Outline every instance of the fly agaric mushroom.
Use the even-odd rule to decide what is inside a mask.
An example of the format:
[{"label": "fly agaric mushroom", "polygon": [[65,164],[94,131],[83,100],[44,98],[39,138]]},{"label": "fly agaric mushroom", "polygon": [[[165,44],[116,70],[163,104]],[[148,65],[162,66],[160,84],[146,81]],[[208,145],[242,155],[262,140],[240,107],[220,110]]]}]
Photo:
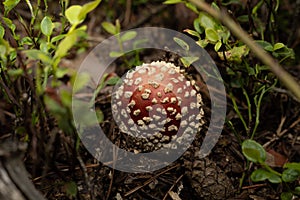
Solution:
[{"label": "fly agaric mushroom", "polygon": [[112,97],[112,110],[113,116],[118,125],[121,132],[126,133],[135,138],[138,148],[138,152],[142,152],[152,150],[156,150],[168,144],[172,139],[176,139],[178,143],[182,142],[182,139],[192,136],[200,129],[203,123],[203,119],[202,99],[193,80],[188,80],[181,69],[173,64],[162,61],[159,61],[148,64],[143,64],[130,71],[122,78],[123,82],[117,85]]}]

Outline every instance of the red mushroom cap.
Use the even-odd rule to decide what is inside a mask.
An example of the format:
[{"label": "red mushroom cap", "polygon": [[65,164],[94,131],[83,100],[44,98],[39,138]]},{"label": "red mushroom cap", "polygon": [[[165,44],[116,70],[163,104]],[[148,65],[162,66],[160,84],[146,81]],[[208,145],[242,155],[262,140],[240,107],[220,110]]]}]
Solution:
[{"label": "red mushroom cap", "polygon": [[121,85],[117,85],[117,88],[112,96],[112,109],[113,115],[118,124],[121,131],[129,134],[132,136],[145,138],[154,136],[160,141],[168,140],[173,136],[179,137],[188,132],[192,132],[199,129],[202,124],[200,119],[203,115],[201,95],[196,91],[194,84],[185,77],[180,69],[173,64],[162,61],[137,66],[134,70],[129,71],[125,76]]}]

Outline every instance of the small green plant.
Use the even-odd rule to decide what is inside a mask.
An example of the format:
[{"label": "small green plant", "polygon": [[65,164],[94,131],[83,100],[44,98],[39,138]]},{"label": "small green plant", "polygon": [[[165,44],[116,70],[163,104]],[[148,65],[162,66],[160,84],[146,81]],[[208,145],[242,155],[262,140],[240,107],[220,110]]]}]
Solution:
[{"label": "small green plant", "polygon": [[[119,51],[111,51],[109,55],[111,56],[109,57],[115,58],[122,57],[123,60],[127,67],[131,68],[131,67],[139,65],[142,63],[139,56],[140,50],[139,51],[137,47],[141,42],[145,42],[144,41],[140,41],[138,40],[133,42],[133,49],[135,49],[132,54],[126,56],[125,53],[123,43],[127,41],[133,40],[137,35],[137,31],[128,31],[122,34],[121,33],[121,26],[119,20],[116,20],[115,25],[113,23],[109,22],[104,22],[101,24],[105,31],[115,36],[117,39],[119,47]],[[133,55],[131,60],[127,59],[132,55]]]},{"label": "small green plant", "polygon": [[[190,2],[182,0],[169,0],[164,3],[169,4],[185,3],[184,4],[199,16],[193,22],[194,30],[189,29],[183,30],[187,33],[196,38],[196,43],[203,48],[213,48],[226,67],[226,71],[225,84],[231,100],[233,108],[241,122],[243,128],[248,137],[253,138],[255,135],[260,122],[260,109],[266,95],[278,82],[275,76],[271,74],[267,67],[259,64],[251,65],[248,59],[251,58],[249,54],[249,48],[239,40],[234,40],[229,30],[218,21],[206,13],[198,11]],[[280,59],[280,62],[293,60],[295,57],[292,49],[281,43],[277,43],[272,45],[268,42],[259,39],[257,42],[271,52],[276,58]],[[241,110],[241,106],[237,102],[238,97],[239,96],[243,95],[243,100],[245,100],[247,108],[246,114],[247,118],[245,118],[245,109]],[[226,123],[231,127],[237,138],[241,141],[240,137],[241,133],[234,127],[234,123],[229,119]],[[180,58],[184,65],[189,65],[189,61],[193,62],[196,58],[186,57],[190,59]],[[175,41],[184,49],[189,48],[181,41],[177,39]],[[221,12],[217,4],[213,2],[211,5],[212,8]]]},{"label": "small green plant", "polygon": [[287,184],[294,182],[300,178],[300,163],[286,163],[283,167],[282,173],[276,171],[269,166],[266,162],[266,152],[264,148],[258,143],[253,140],[245,140],[242,144],[242,151],[247,160],[260,165],[261,167],[252,172],[251,177],[250,175],[252,181],[256,182],[268,180],[272,183],[277,184],[284,183],[288,190],[288,192],[284,192],[280,195],[282,200],[291,200],[293,197],[293,195],[300,195],[300,185],[292,189]]},{"label": "small green plant", "polygon": [[188,44],[183,40],[179,38],[175,37],[173,39],[185,52],[184,51],[185,55],[186,56],[181,57],[180,60],[184,66],[185,67],[187,68],[193,63],[199,59],[199,57],[192,56],[188,55],[190,54],[189,51],[190,48]]}]

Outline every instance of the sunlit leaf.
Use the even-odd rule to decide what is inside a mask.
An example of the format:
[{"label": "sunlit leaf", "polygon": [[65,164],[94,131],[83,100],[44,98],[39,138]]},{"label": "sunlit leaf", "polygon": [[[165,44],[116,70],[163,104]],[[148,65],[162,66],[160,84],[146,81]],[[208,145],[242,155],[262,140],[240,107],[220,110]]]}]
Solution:
[{"label": "sunlit leaf", "polygon": [[132,39],[136,37],[137,33],[136,31],[128,31],[124,33],[121,37],[121,41],[124,42]]},{"label": "sunlit leaf", "polygon": [[181,58],[180,59],[180,60],[186,68],[187,67],[188,67],[193,63],[199,59],[199,57],[183,57]]},{"label": "sunlit leaf", "polygon": [[90,2],[83,5],[78,17],[79,19],[83,19],[83,21],[86,17],[86,15],[97,7],[101,1],[102,0],[97,0]]},{"label": "sunlit leaf", "polygon": [[16,26],[12,21],[11,19],[4,17],[2,18],[5,23],[14,34],[16,27]]},{"label": "sunlit leaf", "polygon": [[175,4],[183,2],[183,0],[167,0],[162,3],[166,4]]},{"label": "sunlit leaf", "polygon": [[82,6],[78,5],[72,5],[74,6],[70,6],[65,12],[66,17],[68,20],[72,25],[74,24],[78,24],[82,22],[83,20],[83,18],[79,16],[80,13],[82,9]]},{"label": "sunlit leaf", "polygon": [[3,3],[5,12],[5,16],[16,6],[17,6],[20,1],[21,0],[5,0]]},{"label": "sunlit leaf", "polygon": [[5,33],[5,29],[0,25],[0,38],[4,38],[3,37]]},{"label": "sunlit leaf", "polygon": [[104,118],[104,114],[101,109],[98,109],[96,108],[95,112],[99,123],[103,122]]},{"label": "sunlit leaf", "polygon": [[53,29],[54,26],[53,25],[51,18],[47,16],[45,16],[41,22],[41,27],[40,25],[42,33],[47,36],[51,36]]},{"label": "sunlit leaf", "polygon": [[72,32],[72,33],[67,34],[65,38],[60,42],[55,53],[54,59],[55,58],[60,58],[66,55],[70,48],[75,44],[77,40],[77,36],[76,32]]},{"label": "sunlit leaf", "polygon": [[199,13],[198,9],[197,8],[194,4],[187,2],[185,2],[185,6],[190,9],[195,13]]},{"label": "sunlit leaf", "polygon": [[63,39],[66,35],[67,34],[60,34],[62,35],[58,35],[54,37],[51,39],[51,43],[53,43]]},{"label": "sunlit leaf", "polygon": [[208,28],[206,29],[205,30],[206,38],[210,41],[214,43],[220,40],[218,33],[213,29],[212,28]]},{"label": "sunlit leaf", "polygon": [[104,29],[109,33],[113,35],[116,34],[117,34],[117,29],[112,23],[108,22],[104,22],[101,24]]},{"label": "sunlit leaf", "polygon": [[193,30],[187,29],[185,29],[184,32],[186,32],[191,35],[194,36],[198,37],[199,38],[200,38],[200,34],[197,32]]},{"label": "sunlit leaf", "polygon": [[273,48],[273,51],[275,51],[284,47],[286,46],[282,43],[276,43]]},{"label": "sunlit leaf", "polygon": [[200,47],[204,48],[208,45],[208,41],[205,39],[201,40],[199,40],[195,43],[198,44]]},{"label": "sunlit leaf", "polygon": [[109,56],[113,58],[116,58],[124,55],[124,53],[123,52],[119,52],[113,51],[109,53]]},{"label": "sunlit leaf", "polygon": [[216,52],[221,48],[222,44],[222,43],[223,42],[219,41],[215,44],[214,49]]}]

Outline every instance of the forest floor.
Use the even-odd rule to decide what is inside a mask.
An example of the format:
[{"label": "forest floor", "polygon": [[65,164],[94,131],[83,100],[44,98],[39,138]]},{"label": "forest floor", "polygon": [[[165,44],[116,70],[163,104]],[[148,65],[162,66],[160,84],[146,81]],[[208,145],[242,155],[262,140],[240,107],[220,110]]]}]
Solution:
[{"label": "forest floor", "polygon": [[[56,127],[51,132],[56,134],[48,137],[47,141],[43,147],[48,147],[35,152],[31,149],[27,152],[24,160],[33,182],[37,189],[48,199],[147,199],[151,200],[160,199],[222,199],[218,194],[220,187],[224,187],[226,191],[223,198],[232,199],[280,199],[280,195],[286,188],[285,184],[274,184],[267,181],[259,182],[254,182],[250,179],[250,175],[258,166],[247,161],[243,155],[239,139],[247,139],[247,135],[244,131],[228,93],[227,120],[233,121],[240,138],[235,135],[228,123],[224,125],[222,133],[216,145],[206,159],[200,161],[206,169],[196,166],[197,161],[187,153],[170,165],[152,173],[128,173],[112,169],[95,159],[80,142],[79,149],[75,151],[74,136],[63,132]],[[181,32],[185,29],[193,28],[193,20],[198,16],[181,4],[169,6],[163,4],[159,1],[119,1],[114,1],[103,2],[95,11],[88,15],[88,19],[84,22],[87,26],[88,39],[85,43],[87,49],[82,53],[71,52],[69,56],[62,61],[61,65],[68,68],[78,69],[90,50],[110,35],[101,28],[102,21],[113,21],[118,18],[121,23],[121,29],[126,30],[139,27],[163,27]],[[281,170],[285,162],[300,162],[300,103],[284,89],[276,88],[267,94],[267,96],[260,109],[260,122],[254,138],[258,143],[262,144],[268,153],[268,164],[275,169]],[[112,86],[107,86],[98,93],[96,104],[104,114],[104,119],[100,126],[104,129],[116,129],[112,121],[109,92],[112,90]],[[158,51],[154,53],[145,52],[141,54],[139,59],[144,62],[159,60],[167,61],[177,59],[168,57],[167,53]],[[207,49],[220,71],[222,76],[226,77],[226,72],[223,62],[212,49]],[[14,121],[7,121],[0,132],[2,140],[13,137],[10,133],[3,130],[9,130]],[[247,118],[247,107],[242,93],[236,95],[236,100],[241,105],[242,114]],[[112,72],[120,76],[125,73],[125,68],[118,68],[122,61],[118,59],[112,66]],[[285,67],[300,82],[300,65]],[[200,176],[210,176],[210,173],[215,174],[211,185],[205,186],[206,182],[202,180],[193,180]],[[53,16],[58,16],[56,8],[58,3],[54,1],[49,1],[49,10],[53,12]],[[300,179],[287,186],[291,188],[300,184]],[[194,142],[188,152],[193,154],[196,150]],[[292,7],[293,3],[285,5],[285,9],[292,13],[288,8]],[[230,7],[233,13],[240,8],[234,6]],[[297,54],[299,50],[296,42],[293,47]],[[202,187],[208,192],[199,193]],[[278,35],[282,38],[286,37],[287,33]],[[23,16],[27,14],[18,8]],[[209,97],[205,96],[204,101],[209,101]],[[126,6],[126,2],[134,4]],[[231,81],[227,77],[224,82]],[[209,106],[203,109],[209,111]],[[197,172],[200,168],[204,172]],[[217,170],[214,173],[208,170]],[[0,103],[1,108],[6,107]],[[206,197],[200,198],[200,194]],[[8,107],[7,112],[11,112]]]}]

